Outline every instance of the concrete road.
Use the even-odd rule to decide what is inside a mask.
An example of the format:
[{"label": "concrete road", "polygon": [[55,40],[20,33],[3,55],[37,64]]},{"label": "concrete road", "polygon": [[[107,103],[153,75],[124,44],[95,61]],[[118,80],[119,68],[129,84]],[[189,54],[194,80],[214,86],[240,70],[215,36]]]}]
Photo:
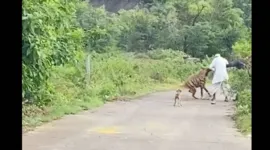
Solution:
[{"label": "concrete road", "polygon": [[[209,100],[196,100],[192,99],[191,94],[183,91],[182,100],[182,107],[173,107],[173,103],[174,91],[166,92],[154,93],[139,99],[126,102],[116,102],[108,103],[104,106],[95,110],[80,113],[76,115],[71,115],[37,128],[36,130],[23,135],[23,150],[251,150],[251,139],[243,136],[234,128],[234,124],[230,117],[233,112],[233,102],[223,102],[224,97],[219,96],[216,105],[211,105]],[[199,92],[197,92],[197,96],[200,97]]]}]

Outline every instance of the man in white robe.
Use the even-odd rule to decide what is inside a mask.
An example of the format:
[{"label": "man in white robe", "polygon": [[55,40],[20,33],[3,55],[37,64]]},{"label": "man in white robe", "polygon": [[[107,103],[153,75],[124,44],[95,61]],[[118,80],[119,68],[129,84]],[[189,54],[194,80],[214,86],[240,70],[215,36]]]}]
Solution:
[{"label": "man in white robe", "polygon": [[229,78],[227,71],[226,65],[228,64],[228,61],[224,58],[219,55],[221,54],[216,54],[215,57],[209,67],[211,69],[214,71],[214,74],[212,82],[213,86],[214,90],[213,88],[212,95],[213,97],[211,101],[211,104],[215,104],[216,103],[215,98],[216,98],[216,94],[219,90],[223,90],[222,91],[225,96],[225,100],[227,103],[228,99],[228,89],[227,91],[228,85],[226,83]]}]

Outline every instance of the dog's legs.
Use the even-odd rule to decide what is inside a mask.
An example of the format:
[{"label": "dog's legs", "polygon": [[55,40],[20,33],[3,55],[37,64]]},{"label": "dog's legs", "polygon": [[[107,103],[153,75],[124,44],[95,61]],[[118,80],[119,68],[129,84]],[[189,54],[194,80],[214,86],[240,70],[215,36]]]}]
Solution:
[{"label": "dog's legs", "polygon": [[177,98],[174,99],[175,101],[173,106],[175,107],[177,102]]},{"label": "dog's legs", "polygon": [[178,99],[178,107],[182,106],[181,103],[181,99],[179,97]]}]

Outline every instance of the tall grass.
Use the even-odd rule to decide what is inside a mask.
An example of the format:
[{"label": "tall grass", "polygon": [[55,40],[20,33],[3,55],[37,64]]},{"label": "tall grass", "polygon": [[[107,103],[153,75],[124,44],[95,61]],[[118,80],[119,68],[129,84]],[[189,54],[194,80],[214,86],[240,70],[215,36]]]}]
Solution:
[{"label": "tall grass", "polygon": [[[46,94],[51,100],[46,106],[30,105],[24,105],[23,110],[23,124],[24,132],[44,123],[61,117],[68,114],[74,114],[80,111],[98,107],[109,101],[120,99],[128,99],[132,97],[152,92],[158,90],[170,89],[180,85],[188,76],[198,71],[200,68],[209,64],[211,59],[207,58],[200,63],[195,64],[191,62],[185,62],[183,58],[185,54],[179,51],[166,50],[158,49],[160,50],[150,51],[146,53],[129,53],[115,52],[99,54],[95,52],[91,53],[91,73],[90,82],[86,84],[85,77],[85,60],[86,54],[82,52],[77,53],[77,64],[72,63],[62,66],[55,67],[48,83],[51,92]],[[232,70],[230,73],[230,84],[233,90],[237,91],[239,96],[236,102],[236,111],[234,117],[237,126],[241,132],[250,133],[251,129],[251,81],[246,71],[240,70]]]},{"label": "tall grass", "polygon": [[46,94],[48,98],[49,96],[51,100],[46,106],[24,105],[23,110],[23,127],[25,131],[42,124],[42,123],[57,119],[67,114],[73,114],[82,110],[85,110],[100,106],[108,101],[119,99],[124,99],[151,92],[158,90],[164,90],[180,85],[180,83],[190,75],[200,69],[201,64],[195,64],[191,62],[186,63],[183,58],[184,54],[180,52],[169,50],[158,50],[145,53],[130,53],[114,52],[101,54],[95,53],[91,53],[91,73],[90,82],[86,84],[85,79],[85,53],[81,52],[76,54],[77,62],[76,64],[69,64],[53,68],[52,76],[49,79],[48,86],[51,92]]},{"label": "tall grass", "polygon": [[245,70],[235,70],[230,73],[230,84],[232,87],[232,89],[238,92],[238,98],[236,102],[236,111],[234,116],[235,122],[236,120],[236,125],[239,130],[245,134],[247,134],[251,132],[251,127],[252,129],[251,122],[251,113],[252,109],[251,104],[251,80]]}]

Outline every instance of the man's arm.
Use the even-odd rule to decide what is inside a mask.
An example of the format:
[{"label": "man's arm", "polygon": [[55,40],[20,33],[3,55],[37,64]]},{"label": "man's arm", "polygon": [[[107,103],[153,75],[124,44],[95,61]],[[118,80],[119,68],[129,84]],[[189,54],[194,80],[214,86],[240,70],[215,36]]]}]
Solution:
[{"label": "man's arm", "polygon": [[214,59],[209,66],[210,69],[215,70],[214,65],[215,67],[215,60],[217,59]]},{"label": "man's arm", "polygon": [[227,59],[224,58],[224,61],[226,65],[226,69],[227,68],[231,67],[231,63],[230,65],[228,61],[227,60]]},{"label": "man's arm", "polygon": [[226,65],[230,64],[228,63],[227,59],[224,58]]}]

